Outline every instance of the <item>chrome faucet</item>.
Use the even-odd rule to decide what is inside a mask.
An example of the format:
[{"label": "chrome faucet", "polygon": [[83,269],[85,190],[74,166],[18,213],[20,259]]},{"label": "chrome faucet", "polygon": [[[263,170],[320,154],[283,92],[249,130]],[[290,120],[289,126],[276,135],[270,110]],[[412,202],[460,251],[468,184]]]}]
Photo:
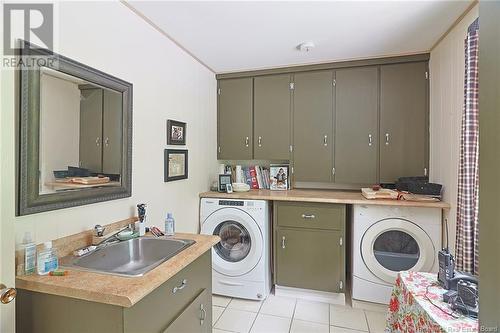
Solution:
[{"label": "chrome faucet", "polygon": [[[120,240],[117,236],[119,233],[125,230],[131,230],[133,233],[135,229],[135,223],[130,223],[130,224],[117,230],[110,233],[104,237],[101,241],[96,244],[95,245],[99,248],[106,246],[107,244],[119,242]],[[104,232],[106,228],[101,226],[102,225],[95,225],[94,229],[95,235],[95,236],[99,237],[103,237],[104,236]]]}]

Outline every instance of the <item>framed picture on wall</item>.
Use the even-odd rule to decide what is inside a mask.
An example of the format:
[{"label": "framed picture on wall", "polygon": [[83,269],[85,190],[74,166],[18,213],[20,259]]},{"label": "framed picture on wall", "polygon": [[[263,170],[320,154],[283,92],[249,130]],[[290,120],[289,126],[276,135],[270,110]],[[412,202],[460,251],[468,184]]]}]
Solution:
[{"label": "framed picture on wall", "polygon": [[177,180],[188,179],[188,150],[174,149],[164,149],[164,182],[176,181]]},{"label": "framed picture on wall", "polygon": [[185,145],[186,143],[186,123],[169,119],[168,121],[167,119],[167,145]]}]

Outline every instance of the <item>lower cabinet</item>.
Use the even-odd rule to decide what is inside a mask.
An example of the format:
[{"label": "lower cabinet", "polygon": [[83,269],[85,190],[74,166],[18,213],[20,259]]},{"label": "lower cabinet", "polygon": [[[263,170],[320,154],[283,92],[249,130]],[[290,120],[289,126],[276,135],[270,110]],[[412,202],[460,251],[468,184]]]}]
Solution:
[{"label": "lower cabinet", "polygon": [[340,285],[342,269],[341,264],[341,249],[339,245],[339,241],[341,237],[340,231],[329,231],[301,229],[280,229],[277,233],[277,270],[276,272],[278,285],[292,287],[325,291],[332,292],[340,292]]},{"label": "lower cabinet", "polygon": [[210,300],[211,296],[205,288],[195,300],[188,305],[185,309],[168,327],[163,333],[207,333],[211,332],[211,320],[206,316],[209,312],[208,308],[212,302]]},{"label": "lower cabinet", "polygon": [[[117,333],[121,332],[132,333],[198,333],[211,332],[212,323],[211,280],[211,249],[201,256],[131,307],[123,307],[66,297],[35,292],[19,289],[16,301],[16,332],[28,332],[47,333],[60,332]],[[136,288],[141,288],[139,283]]]},{"label": "lower cabinet", "polygon": [[315,204],[303,203],[275,202],[275,216],[274,249],[275,255],[275,283],[279,286],[299,288],[338,293],[344,293],[345,277],[345,229],[346,209],[345,205],[331,204]]}]

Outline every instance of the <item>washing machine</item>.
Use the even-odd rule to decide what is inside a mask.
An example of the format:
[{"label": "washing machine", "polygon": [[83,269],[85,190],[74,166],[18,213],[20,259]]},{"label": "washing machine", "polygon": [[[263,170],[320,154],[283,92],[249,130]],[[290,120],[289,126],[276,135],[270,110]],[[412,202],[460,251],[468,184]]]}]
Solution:
[{"label": "washing machine", "polygon": [[441,239],[442,228],[441,209],[435,208],[365,205],[353,205],[352,236],[352,298],[357,300],[388,304],[396,277],[399,271],[405,271],[438,272],[437,252],[441,249]]},{"label": "washing machine", "polygon": [[269,294],[271,288],[270,255],[270,214],[268,201],[260,200],[231,200],[211,198],[202,198],[201,202],[200,221],[202,234],[217,235],[221,238],[220,242],[212,248],[212,293],[232,297],[259,300],[265,299]]}]

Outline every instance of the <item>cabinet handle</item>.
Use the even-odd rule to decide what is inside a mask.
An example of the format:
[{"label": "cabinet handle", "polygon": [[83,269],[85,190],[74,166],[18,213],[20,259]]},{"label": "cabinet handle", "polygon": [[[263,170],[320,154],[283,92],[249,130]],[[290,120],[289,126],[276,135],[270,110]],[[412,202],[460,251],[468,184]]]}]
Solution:
[{"label": "cabinet handle", "polygon": [[109,141],[110,141],[108,137],[106,137],[104,141],[105,146],[109,146]]},{"label": "cabinet handle", "polygon": [[424,176],[427,176],[428,172],[428,169],[426,168],[424,168]]},{"label": "cabinet handle", "polygon": [[206,318],[206,309],[205,309],[203,304],[200,304],[200,326],[203,326],[204,322],[204,321]]},{"label": "cabinet handle", "polygon": [[370,133],[368,136],[368,145],[371,146],[372,146],[373,140],[372,136]]},{"label": "cabinet handle", "polygon": [[96,146],[100,146],[100,137],[97,137],[95,141],[96,145]]},{"label": "cabinet handle", "polygon": [[282,237],[281,245],[282,249],[285,249],[286,247],[285,241],[285,239],[286,241],[285,236]]},{"label": "cabinet handle", "polygon": [[323,142],[324,146],[327,146],[328,144],[328,136],[326,135],[324,135],[324,139]]},{"label": "cabinet handle", "polygon": [[302,214],[302,218],[305,219],[315,219],[315,215],[313,214]]},{"label": "cabinet handle", "polygon": [[389,133],[386,133],[385,136],[385,145],[389,145],[390,138]]},{"label": "cabinet handle", "polygon": [[260,135],[258,138],[258,146],[261,147],[262,147],[262,138]]},{"label": "cabinet handle", "polygon": [[245,139],[245,146],[248,147],[249,147],[249,139],[248,135]]},{"label": "cabinet handle", "polygon": [[185,279],[184,278],[179,286],[175,286],[172,290],[173,295],[174,294],[181,290],[185,288],[187,284],[187,280]]}]

